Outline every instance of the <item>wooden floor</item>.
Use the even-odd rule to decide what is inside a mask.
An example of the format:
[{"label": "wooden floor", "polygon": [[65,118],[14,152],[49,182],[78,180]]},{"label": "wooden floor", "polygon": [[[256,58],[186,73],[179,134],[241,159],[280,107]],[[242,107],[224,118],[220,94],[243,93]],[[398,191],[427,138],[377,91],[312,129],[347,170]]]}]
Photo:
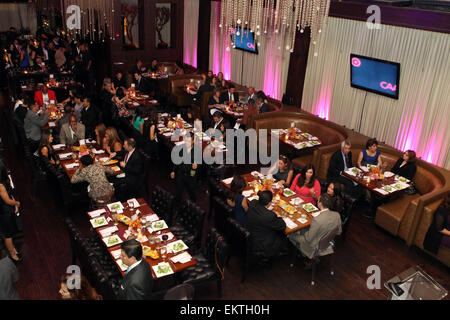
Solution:
[{"label": "wooden floor", "polygon": [[[356,208],[345,242],[338,240],[335,257],[335,276],[329,275],[327,260],[320,264],[315,286],[310,285],[310,271],[304,271],[299,262],[291,269],[287,258],[282,258],[269,269],[261,269],[249,274],[245,283],[240,283],[240,275],[239,262],[233,258],[225,272],[223,299],[239,300],[246,299],[365,299],[387,299],[388,293],[384,287],[378,290],[369,290],[366,285],[368,275],[365,270],[371,265],[378,265],[381,269],[381,283],[412,266],[419,265],[438,282],[446,288],[450,290],[450,276],[445,266],[425,254],[417,248],[408,248],[403,241],[390,235],[359,214]],[[23,263],[18,266],[20,277],[17,288],[22,299],[58,299],[59,279],[71,261],[71,252],[68,237],[61,214],[55,206],[53,195],[48,193],[46,184],[40,186],[36,196],[32,198],[28,171],[23,162],[7,144],[8,134],[5,124],[1,118],[0,127],[1,135],[7,150],[7,157],[20,197],[24,222],[25,237],[17,242],[17,247],[24,257]],[[174,193],[174,186],[168,177],[169,172],[165,160],[153,167],[149,185],[152,190],[154,185],[159,185]],[[196,299],[218,299],[215,283],[196,288]],[[206,192],[206,185],[202,184],[198,191],[199,205],[208,210],[208,196]],[[74,220],[84,232],[88,232],[88,221],[83,213],[74,216]],[[204,233],[212,226],[212,218],[205,225]],[[240,172],[248,171],[244,168],[238,168]]]}]

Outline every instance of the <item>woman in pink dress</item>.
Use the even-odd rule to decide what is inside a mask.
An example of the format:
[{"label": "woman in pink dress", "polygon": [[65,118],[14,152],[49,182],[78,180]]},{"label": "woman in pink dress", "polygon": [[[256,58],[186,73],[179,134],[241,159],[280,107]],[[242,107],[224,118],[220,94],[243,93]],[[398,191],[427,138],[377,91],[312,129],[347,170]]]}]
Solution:
[{"label": "woman in pink dress", "polygon": [[321,188],[320,184],[318,180],[315,176],[315,169],[313,165],[309,163],[304,169],[301,174],[298,174],[294,179],[291,185],[290,189],[296,193],[301,199],[307,203],[312,203],[310,204],[316,205],[318,199],[321,193]]}]

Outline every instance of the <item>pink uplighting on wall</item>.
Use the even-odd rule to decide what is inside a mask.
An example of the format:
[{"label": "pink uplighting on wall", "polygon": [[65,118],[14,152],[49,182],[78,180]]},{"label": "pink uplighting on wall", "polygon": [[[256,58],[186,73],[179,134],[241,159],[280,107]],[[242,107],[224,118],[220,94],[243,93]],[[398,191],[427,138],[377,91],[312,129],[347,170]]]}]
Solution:
[{"label": "pink uplighting on wall", "polygon": [[[278,87],[281,80],[280,77],[281,73],[279,59],[274,58],[273,42],[272,40],[268,49],[269,54],[267,55],[266,60],[264,75],[264,85],[263,90],[265,94],[275,99],[279,99],[278,92]],[[273,66],[275,61],[275,67]]]},{"label": "pink uplighting on wall", "polygon": [[319,100],[315,107],[315,111],[314,114],[316,114],[321,118],[328,120],[329,120],[330,103],[332,92],[332,88],[330,87],[327,91],[326,86],[323,86],[320,93]]},{"label": "pink uplighting on wall", "polygon": [[[185,53],[183,62],[196,68],[197,68],[197,37],[192,37],[192,39],[190,39],[188,34],[187,36],[185,33],[184,46],[185,44],[184,53]],[[190,47],[189,49],[190,44],[191,44],[193,48],[192,56],[190,56]]]},{"label": "pink uplighting on wall", "polygon": [[219,27],[221,3],[219,1],[216,6],[216,11],[215,13],[218,18],[214,30],[213,53],[213,73],[217,75],[221,71],[224,75],[224,79],[231,80],[231,47],[229,51],[225,50],[229,45],[227,37],[224,37],[225,41],[222,45],[220,42],[221,36],[221,30]]}]

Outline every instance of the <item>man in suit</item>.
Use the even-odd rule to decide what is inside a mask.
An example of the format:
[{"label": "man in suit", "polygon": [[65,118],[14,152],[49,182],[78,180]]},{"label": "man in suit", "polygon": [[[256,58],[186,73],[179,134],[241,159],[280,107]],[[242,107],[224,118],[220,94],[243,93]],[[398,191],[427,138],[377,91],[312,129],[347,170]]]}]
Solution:
[{"label": "man in suit", "polygon": [[38,105],[39,107],[43,107],[44,105],[48,106],[52,100],[56,103],[57,103],[55,92],[53,90],[49,90],[47,86],[43,85],[41,85],[40,90],[35,92],[35,95],[34,100]]},{"label": "man in suit", "polygon": [[87,96],[83,98],[83,109],[81,112],[81,122],[84,124],[85,128],[85,134],[86,138],[94,138],[96,137],[95,132],[95,127],[97,126],[98,122],[98,116],[96,108],[92,105],[91,104],[91,98]]},{"label": "man in suit", "polygon": [[14,283],[19,280],[19,275],[16,267],[12,260],[7,256],[0,260],[0,300],[20,300],[19,294],[17,292]]},{"label": "man in suit", "polygon": [[265,102],[265,97],[261,96],[263,95],[258,95],[256,101],[258,108],[260,114],[268,112],[272,111],[271,110],[270,106]]},{"label": "man in suit", "polygon": [[327,173],[327,181],[337,181],[341,183],[345,186],[345,192],[353,196],[358,197],[360,190],[358,187],[358,185],[349,179],[341,175],[342,172],[352,167],[352,161],[351,142],[348,140],[346,140],[341,143],[341,149],[335,152],[331,157]]},{"label": "man in suit", "polygon": [[134,239],[125,241],[121,245],[121,259],[124,264],[128,266],[126,273],[122,281],[122,284],[120,288],[120,298],[123,300],[150,300],[153,284],[153,280],[150,267],[145,258],[142,257],[142,248],[140,243]]},{"label": "man in suit", "polygon": [[150,94],[153,89],[150,83],[147,79],[143,78],[141,74],[139,73],[134,73],[135,80],[135,84],[136,90],[142,93],[146,94]]},{"label": "man in suit", "polygon": [[256,101],[257,96],[256,95],[255,88],[252,86],[248,88],[248,93],[244,98],[244,99],[247,103],[250,99],[252,99]]},{"label": "man in suit", "polygon": [[258,192],[259,200],[254,200],[250,202],[247,214],[247,228],[251,235],[252,247],[256,255],[261,255],[267,258],[271,258],[281,254],[287,253],[288,244],[284,232],[286,225],[283,219],[279,217],[272,211],[267,208],[272,200],[272,192],[268,190]]},{"label": "man in suit", "polygon": [[140,73],[138,74],[144,73],[146,72],[146,68],[143,65],[143,61],[140,59],[139,58],[136,62],[136,63],[132,69],[130,71],[131,75],[135,76],[133,75],[136,73]]},{"label": "man in suit", "polygon": [[224,104],[235,102],[235,103],[239,102],[239,97],[237,92],[235,92],[235,86],[232,84],[230,84],[228,90],[221,95],[220,98],[220,103],[226,103]]},{"label": "man in suit", "polygon": [[144,162],[140,154],[136,149],[136,142],[132,137],[124,141],[124,148],[126,152],[124,158],[124,160],[120,162],[120,166],[125,174],[124,183],[125,191],[131,193],[137,192],[142,183],[144,175]]},{"label": "man in suit", "polygon": [[48,116],[50,112],[48,109],[43,112],[40,111],[38,105],[35,103],[27,113],[24,120],[24,127],[25,133],[33,153],[38,148],[41,138],[41,127],[45,126],[48,122]]},{"label": "man in suit", "polygon": [[85,126],[77,121],[76,116],[72,114],[69,118],[69,122],[64,124],[61,128],[60,135],[60,143],[68,145],[72,145],[76,143],[80,140],[85,138]]},{"label": "man in suit", "polygon": [[[288,237],[291,242],[301,251],[302,255],[309,259],[313,259],[319,248],[319,242],[331,232],[336,231],[336,236],[342,233],[342,225],[340,216],[338,212],[332,211],[329,209],[332,205],[330,197],[319,198],[318,205],[320,211],[319,215],[313,218],[309,227],[290,234]],[[334,251],[330,248],[324,252],[321,252],[321,255],[331,254]],[[307,268],[311,267],[312,261],[304,262]]]}]

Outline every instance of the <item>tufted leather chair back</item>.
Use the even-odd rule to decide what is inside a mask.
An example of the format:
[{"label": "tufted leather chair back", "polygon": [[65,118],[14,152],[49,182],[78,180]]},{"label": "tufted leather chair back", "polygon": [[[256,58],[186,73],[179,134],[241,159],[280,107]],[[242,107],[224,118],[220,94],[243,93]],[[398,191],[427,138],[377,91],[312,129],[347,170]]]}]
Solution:
[{"label": "tufted leather chair back", "polygon": [[189,233],[194,236],[193,243],[200,243],[203,227],[205,216],[205,211],[198,206],[194,203],[189,200],[185,200],[187,201],[183,201],[176,211],[176,223],[180,225]]},{"label": "tufted leather chair back", "polygon": [[152,193],[151,203],[151,207],[156,214],[162,219],[164,219],[169,226],[172,224],[173,208],[174,196],[168,192],[158,185],[155,188]]},{"label": "tufted leather chair back", "polygon": [[213,227],[208,233],[206,238],[205,245],[205,256],[212,265],[216,265],[216,262],[222,271],[224,271],[225,264],[227,260],[228,254],[228,245],[222,235]]},{"label": "tufted leather chair back", "polygon": [[214,225],[216,229],[220,232],[224,234],[226,230],[226,223],[228,218],[233,216],[233,209],[223,200],[220,197],[216,196],[212,198],[212,205],[214,213]]},{"label": "tufted leather chair back", "polygon": [[227,240],[230,246],[230,254],[235,254],[244,260],[248,258],[251,251],[250,232],[243,226],[233,218],[229,217],[226,221],[226,231],[225,235]]},{"label": "tufted leather chair back", "polygon": [[185,283],[177,286],[168,290],[165,294],[163,299],[166,300],[193,300],[195,293],[194,285],[193,287],[191,284]]}]

